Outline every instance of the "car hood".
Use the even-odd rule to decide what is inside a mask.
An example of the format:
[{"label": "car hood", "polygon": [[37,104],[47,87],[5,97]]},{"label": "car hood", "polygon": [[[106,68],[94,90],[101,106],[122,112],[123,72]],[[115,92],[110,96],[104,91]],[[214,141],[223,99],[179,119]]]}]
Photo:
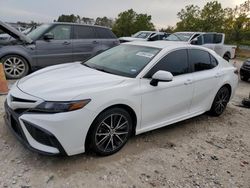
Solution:
[{"label": "car hood", "polygon": [[131,41],[146,41],[147,39],[136,38],[132,37],[120,37],[119,40],[122,40],[130,42]]},{"label": "car hood", "polygon": [[0,29],[8,34],[14,38],[22,41],[26,43],[30,43],[28,44],[32,43],[32,39],[31,39],[25,35],[9,25],[1,21],[0,22]]},{"label": "car hood", "polygon": [[43,69],[23,78],[17,83],[17,87],[24,92],[47,101],[68,101],[73,99],[78,96],[83,94],[87,94],[91,95],[91,93],[101,91],[109,88],[124,81],[127,78],[103,72],[89,68],[83,65],[79,62],[74,63],[70,63],[59,65],[53,66]]}]

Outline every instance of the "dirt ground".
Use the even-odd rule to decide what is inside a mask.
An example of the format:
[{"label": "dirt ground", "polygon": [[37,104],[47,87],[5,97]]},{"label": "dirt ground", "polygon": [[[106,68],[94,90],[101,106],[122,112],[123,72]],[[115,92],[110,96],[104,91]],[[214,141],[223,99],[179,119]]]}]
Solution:
[{"label": "dirt ground", "polygon": [[3,108],[4,96],[0,96],[0,187],[20,187],[24,188],[33,187],[87,187],[91,188],[102,187],[122,187],[135,188],[140,187],[144,188],[149,187],[203,187],[222,187],[229,188],[239,187],[250,188],[250,109],[242,108],[238,106],[243,97],[248,97],[250,90],[250,82],[240,82],[238,89],[234,98],[223,115],[217,118],[211,117],[205,114],[195,118],[131,138],[127,145],[119,152],[114,155],[106,157],[98,157],[93,154],[83,154],[71,157],[55,157],[43,156],[30,151],[23,147],[11,133],[5,125],[2,117],[4,114]]}]

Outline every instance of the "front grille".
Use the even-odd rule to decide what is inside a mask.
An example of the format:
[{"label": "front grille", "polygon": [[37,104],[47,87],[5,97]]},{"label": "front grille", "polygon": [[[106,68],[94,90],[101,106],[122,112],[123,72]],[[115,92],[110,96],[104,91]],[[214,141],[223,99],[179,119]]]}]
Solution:
[{"label": "front grille", "polygon": [[38,142],[45,145],[55,147],[57,147],[57,140],[54,135],[51,134],[46,131],[43,130],[36,127],[29,123],[25,121],[24,123],[31,136]]},{"label": "front grille", "polygon": [[250,65],[244,65],[243,67],[248,70],[250,70]]}]

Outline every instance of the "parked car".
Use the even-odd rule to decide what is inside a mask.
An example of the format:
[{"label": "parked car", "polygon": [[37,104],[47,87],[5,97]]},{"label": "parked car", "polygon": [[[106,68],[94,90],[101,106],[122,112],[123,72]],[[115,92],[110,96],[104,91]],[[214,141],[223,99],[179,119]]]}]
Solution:
[{"label": "parked car", "polygon": [[221,33],[211,33],[193,32],[176,32],[169,36],[166,40],[171,41],[177,41],[186,42],[195,45],[200,45],[213,50],[222,57],[228,61],[231,59],[235,58],[235,53],[237,46],[231,45],[226,45],[224,44],[225,38],[225,34]]},{"label": "parked car", "polygon": [[208,111],[215,116],[221,115],[234,94],[238,81],[238,76],[235,67],[228,63],[213,51],[202,47],[163,41],[149,42],[142,42],[125,43],[104,52],[88,60],[84,63],[80,62],[53,66],[38,71],[23,78],[14,85],[9,93],[5,104],[6,122],[17,136],[29,147],[42,153],[53,154],[63,153],[68,155],[72,155],[85,152],[88,148],[101,155],[110,155],[121,149],[132,134],[139,134],[199,115]]},{"label": "parked car", "polygon": [[169,33],[154,31],[142,31],[138,32],[130,37],[120,37],[119,39],[121,43],[127,42],[138,41],[153,41],[162,40],[166,38],[170,35]]},{"label": "parked car", "polygon": [[4,44],[0,44],[0,59],[3,63],[6,76],[11,79],[17,79],[26,75],[31,71],[52,65],[70,62],[85,60],[88,58],[104,51],[119,44],[119,41],[109,28],[97,26],[68,23],[56,23],[44,24],[34,30],[26,35],[22,33],[2,22],[0,22],[0,29],[2,30],[16,39]]},{"label": "parked car", "polygon": [[241,80],[245,81],[249,81],[248,80],[250,77],[250,59],[248,59],[248,60],[244,62],[240,70],[240,72]]}]

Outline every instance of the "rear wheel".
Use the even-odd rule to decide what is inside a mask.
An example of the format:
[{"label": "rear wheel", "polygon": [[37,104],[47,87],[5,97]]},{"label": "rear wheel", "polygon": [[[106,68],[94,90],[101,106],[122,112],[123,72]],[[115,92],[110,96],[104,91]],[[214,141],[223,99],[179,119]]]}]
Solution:
[{"label": "rear wheel", "polygon": [[27,62],[23,57],[16,55],[9,55],[2,58],[2,59],[4,70],[6,77],[10,79],[18,79],[23,77],[28,74],[29,70],[29,67]]},{"label": "rear wheel", "polygon": [[225,60],[229,62],[230,60],[230,54],[225,54],[223,57]]},{"label": "rear wheel", "polygon": [[107,156],[105,155],[110,155],[118,151],[125,145],[129,138],[131,134],[132,130],[132,120],[129,114],[126,110],[119,108],[112,108],[100,114],[94,122],[90,133],[90,146],[93,151],[100,155]]},{"label": "rear wheel", "polygon": [[224,111],[225,110],[230,98],[230,91],[228,87],[225,86],[221,88],[217,93],[213,102],[212,106],[210,110],[210,114],[214,116],[220,116]]}]

